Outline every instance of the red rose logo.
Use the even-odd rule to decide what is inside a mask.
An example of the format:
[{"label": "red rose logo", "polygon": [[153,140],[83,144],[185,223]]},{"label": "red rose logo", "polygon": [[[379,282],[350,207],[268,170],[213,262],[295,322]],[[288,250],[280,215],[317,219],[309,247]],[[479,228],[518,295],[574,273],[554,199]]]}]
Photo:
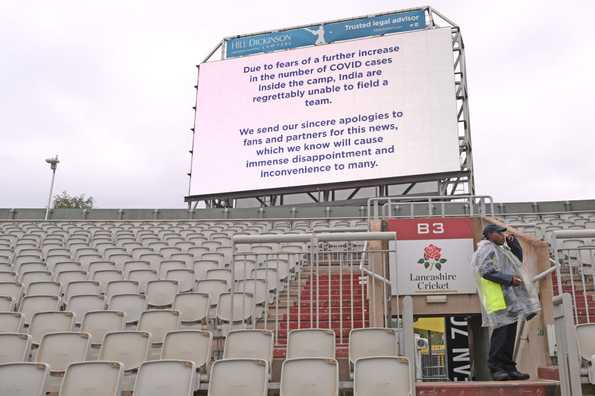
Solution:
[{"label": "red rose logo", "polygon": [[424,248],[424,259],[429,260],[439,260],[441,257],[441,249],[438,247],[432,244],[431,244]]},{"label": "red rose logo", "polygon": [[423,258],[419,259],[417,263],[425,266],[423,267],[430,270],[435,267],[439,271],[441,271],[442,266],[447,262],[447,258],[442,258],[442,249],[437,246],[430,244],[424,248]]}]

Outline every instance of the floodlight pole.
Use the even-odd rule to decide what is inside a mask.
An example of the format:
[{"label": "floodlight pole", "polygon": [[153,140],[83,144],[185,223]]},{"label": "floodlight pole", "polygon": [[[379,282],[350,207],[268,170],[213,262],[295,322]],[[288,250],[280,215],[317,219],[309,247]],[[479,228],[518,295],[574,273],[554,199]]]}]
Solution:
[{"label": "floodlight pole", "polygon": [[59,162],[57,154],[54,158],[50,158],[45,160],[46,162],[50,164],[50,167],[52,171],[52,174],[50,190],[46,209],[45,218],[46,222],[48,220],[49,212],[51,204],[51,201],[53,193],[55,174],[57,167],[57,165]]}]

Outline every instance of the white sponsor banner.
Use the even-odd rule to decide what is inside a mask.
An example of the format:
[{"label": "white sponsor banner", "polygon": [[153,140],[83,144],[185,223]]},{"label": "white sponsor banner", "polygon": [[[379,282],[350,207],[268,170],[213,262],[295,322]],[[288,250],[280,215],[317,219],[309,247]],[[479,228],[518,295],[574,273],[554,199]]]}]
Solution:
[{"label": "white sponsor banner", "polygon": [[476,292],[474,273],[471,267],[471,257],[474,251],[473,239],[437,239],[435,240],[398,240],[392,243],[396,248],[396,252],[392,254],[390,261],[390,276],[393,295],[436,294],[472,294]]},{"label": "white sponsor banner", "polygon": [[205,63],[200,65],[197,95],[197,109],[190,195],[203,195],[398,177],[449,172],[460,170],[451,31],[445,28],[398,34]]}]

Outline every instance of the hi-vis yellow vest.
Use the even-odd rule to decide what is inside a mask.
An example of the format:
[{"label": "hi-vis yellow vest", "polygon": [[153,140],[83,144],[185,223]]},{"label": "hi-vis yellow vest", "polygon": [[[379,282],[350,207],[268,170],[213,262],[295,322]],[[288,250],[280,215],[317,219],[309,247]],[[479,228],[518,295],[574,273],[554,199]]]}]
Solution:
[{"label": "hi-vis yellow vest", "polygon": [[499,283],[488,280],[480,276],[480,292],[482,295],[485,306],[485,311],[489,314],[506,309],[507,307],[503,292],[502,287]]}]

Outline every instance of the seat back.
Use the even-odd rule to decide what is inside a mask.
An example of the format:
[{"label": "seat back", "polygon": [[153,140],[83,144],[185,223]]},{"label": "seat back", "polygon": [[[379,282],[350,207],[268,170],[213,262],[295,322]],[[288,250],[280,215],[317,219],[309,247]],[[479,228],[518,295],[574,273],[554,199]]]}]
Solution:
[{"label": "seat back", "polygon": [[193,361],[197,369],[204,367],[209,364],[211,358],[212,338],[212,332],[200,330],[189,330],[179,330],[169,331],[165,336],[160,357],[162,359],[172,359]]},{"label": "seat back", "polygon": [[60,387],[60,396],[120,396],[120,383],[123,373],[123,366],[120,362],[112,361],[89,361],[87,362],[79,362],[70,364],[66,370],[63,380]]},{"label": "seat back", "polygon": [[193,394],[196,372],[194,364],[190,361],[172,360],[161,360],[157,361],[149,361],[145,362],[140,366],[134,386],[134,396],[157,396],[161,395],[182,396],[192,396]]},{"label": "seat back", "polygon": [[206,293],[180,293],[175,296],[173,309],[180,312],[180,319],[182,323],[196,323],[201,322],[206,323],[208,318],[209,304],[209,295]]},{"label": "seat back", "polygon": [[100,350],[98,359],[101,360],[123,362],[125,371],[137,369],[148,357],[151,345],[150,340],[150,333],[139,331],[117,331],[105,333],[103,344]]},{"label": "seat back", "polygon": [[88,311],[83,318],[81,326],[81,331],[91,334],[91,345],[101,345],[104,337],[107,332],[124,330],[126,323],[126,317],[124,312],[120,311],[105,311],[103,310],[99,311]]},{"label": "seat back", "polygon": [[276,270],[279,280],[283,280],[287,279],[290,273],[290,265],[288,260],[284,259],[269,259],[264,261],[263,265],[267,268]]},{"label": "seat back", "polygon": [[232,273],[230,270],[218,268],[219,269],[212,269],[207,271],[207,279],[218,279],[226,281],[227,287],[230,287],[232,278]]},{"label": "seat back", "polygon": [[146,291],[147,282],[159,279],[156,271],[152,269],[142,269],[140,270],[133,270],[128,273],[127,280],[133,280],[139,282],[139,287],[142,294]]},{"label": "seat back", "polygon": [[297,358],[295,359],[288,359],[283,362],[282,367],[280,385],[280,396],[302,396],[306,394],[309,396],[338,396],[339,389],[338,378],[338,364],[335,359],[321,358]]},{"label": "seat back", "polygon": [[367,357],[356,359],[354,366],[354,396],[380,396],[403,395],[410,395],[411,387],[409,376],[410,370],[408,359],[404,357],[393,357],[386,356],[382,357]]},{"label": "seat back", "polygon": [[287,355],[287,359],[312,357],[319,358],[335,358],[335,334],[333,330],[329,329],[296,329],[290,331],[288,335]]},{"label": "seat back", "polygon": [[595,353],[595,323],[590,323],[588,324],[580,324],[576,326],[576,330],[579,353],[582,357],[591,362],[591,358]]},{"label": "seat back", "polygon": [[101,291],[105,291],[106,286],[108,282],[118,280],[123,280],[123,276],[121,271],[117,269],[104,269],[96,271],[92,274],[92,279],[98,281],[100,284]]},{"label": "seat back", "polygon": [[109,300],[110,297],[117,294],[139,294],[139,284],[137,281],[125,280],[117,280],[115,281],[111,281],[107,283],[105,291],[106,298]]},{"label": "seat back", "polygon": [[[31,344],[31,336],[20,333],[0,333],[0,364],[12,362],[23,362],[27,360]],[[0,383],[0,390],[2,386]]]},{"label": "seat back", "polygon": [[255,268],[252,273],[252,278],[265,280],[267,289],[270,291],[274,291],[275,290],[280,289],[280,282],[278,274],[276,269],[270,268]]},{"label": "seat back", "polygon": [[23,274],[20,278],[20,283],[27,287],[30,283],[35,282],[42,282],[53,281],[51,272],[47,271],[30,271],[32,272],[27,272]]},{"label": "seat back", "polygon": [[25,296],[22,301],[20,310],[23,314],[24,318],[24,324],[29,325],[33,315],[38,312],[51,311],[55,311],[59,310],[60,300],[58,296],[52,295],[36,295],[32,296]]},{"label": "seat back", "polygon": [[98,295],[101,293],[100,286],[98,281],[92,281],[87,280],[83,281],[75,281],[71,282],[65,287],[64,294],[64,298],[67,302],[71,297],[81,295]]},{"label": "seat back", "polygon": [[59,296],[61,291],[61,287],[58,282],[48,281],[43,281],[39,282],[31,282],[27,287],[25,293],[26,296],[43,295],[52,295]]},{"label": "seat back", "polygon": [[181,260],[164,260],[160,263],[159,270],[159,275],[160,279],[165,279],[166,275],[169,270],[178,269],[185,269],[187,268],[185,262]]},{"label": "seat back", "polygon": [[195,260],[193,264],[193,268],[195,273],[195,277],[197,281],[207,280],[207,271],[219,268],[219,262],[212,260],[205,260],[201,259],[199,260]]},{"label": "seat back", "polygon": [[128,261],[124,262],[123,267],[122,269],[125,276],[127,276],[130,271],[135,270],[148,269],[152,269],[151,264],[149,261],[141,260],[130,260],[132,261]]},{"label": "seat back", "polygon": [[359,358],[377,356],[399,356],[399,338],[397,329],[389,328],[359,328],[350,330],[349,343],[349,359],[352,364]]},{"label": "seat back", "polygon": [[82,281],[87,279],[87,272],[82,270],[70,270],[61,272],[56,275],[55,280],[61,284],[63,288],[66,288],[69,283],[75,281]]},{"label": "seat back", "polygon": [[235,289],[236,291],[249,293],[253,294],[254,299],[256,305],[260,305],[265,303],[265,302],[269,301],[269,293],[266,287],[266,281],[262,279],[245,279],[236,282]]},{"label": "seat back", "polygon": [[80,324],[85,314],[90,311],[97,311],[105,309],[105,301],[103,296],[92,294],[88,295],[80,295],[72,296],[66,305],[67,309],[75,314],[75,323]]},{"label": "seat back", "polygon": [[220,295],[228,290],[227,282],[223,280],[213,279],[208,280],[202,280],[197,283],[196,291],[200,293],[205,293],[209,295],[209,301],[211,306],[216,306],[219,300]]},{"label": "seat back", "polygon": [[236,260],[233,264],[234,279],[235,281],[246,279],[252,277],[252,271],[256,268],[256,264],[254,262],[246,260]]},{"label": "seat back", "polygon": [[183,269],[171,269],[167,271],[165,278],[169,280],[174,280],[178,282],[179,288],[179,292],[188,292],[193,290],[195,285],[195,276],[194,271],[190,269],[185,268]]},{"label": "seat back", "polygon": [[269,366],[272,364],[273,350],[273,334],[270,330],[248,329],[243,329],[239,330],[234,330],[230,331],[225,340],[223,355],[223,359],[257,359],[266,361]]},{"label": "seat back", "polygon": [[18,312],[0,312],[0,332],[16,332],[16,333],[20,332],[23,326],[24,322],[24,318],[22,314]]},{"label": "seat back", "polygon": [[146,331],[151,334],[152,344],[157,345],[162,344],[166,333],[169,331],[178,329],[180,324],[179,313],[178,311],[166,310],[150,310],[142,313],[138,324],[138,331]]},{"label": "seat back", "polygon": [[249,321],[254,317],[254,300],[252,294],[248,293],[241,293],[237,292],[231,293],[228,292],[220,294],[217,309],[217,321],[232,323],[236,322]]},{"label": "seat back", "polygon": [[173,305],[175,297],[178,292],[178,282],[174,280],[155,280],[147,282],[146,293],[145,292],[147,305],[151,307],[165,308]]},{"label": "seat back", "polygon": [[114,311],[123,311],[126,315],[126,323],[129,324],[137,323],[140,318],[141,313],[146,310],[147,305],[146,304],[145,296],[138,294],[118,294],[111,297],[108,304],[108,309]]},{"label": "seat back", "polygon": [[251,359],[225,359],[216,361],[212,366],[211,370],[208,393],[209,396],[226,396],[231,395],[254,396],[266,396],[268,391],[268,364],[265,360]]},{"label": "seat back", "polygon": [[73,312],[65,311],[67,312],[57,311],[48,311],[46,312],[38,312],[33,315],[28,331],[32,338],[32,343],[38,346],[44,334],[56,332],[72,332],[75,322],[75,320]]},{"label": "seat back", "polygon": [[12,297],[6,296],[0,296],[0,311],[8,312],[13,311],[15,302]]},{"label": "seat back", "polygon": [[49,363],[51,372],[63,372],[70,363],[80,361],[86,360],[88,351],[90,344],[90,335],[86,333],[70,332],[59,332],[55,333],[50,333],[46,334],[42,337],[36,359],[37,362]]},{"label": "seat back", "polygon": [[5,364],[0,364],[0,387],[3,395],[18,396],[45,396],[45,387],[49,371],[49,365],[42,363],[9,363]]}]

